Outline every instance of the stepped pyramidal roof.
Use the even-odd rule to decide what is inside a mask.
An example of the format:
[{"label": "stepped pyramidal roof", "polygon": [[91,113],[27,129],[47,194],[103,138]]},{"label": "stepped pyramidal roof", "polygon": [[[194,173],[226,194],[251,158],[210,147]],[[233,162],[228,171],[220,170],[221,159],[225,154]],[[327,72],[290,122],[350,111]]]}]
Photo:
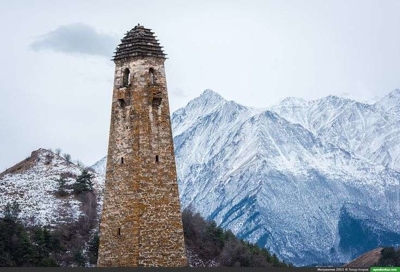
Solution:
[{"label": "stepped pyramidal roof", "polygon": [[118,60],[126,58],[141,56],[149,56],[153,57],[166,58],[162,48],[159,43],[156,36],[154,36],[154,32],[139,24],[126,33],[124,37],[114,53],[113,60]]}]

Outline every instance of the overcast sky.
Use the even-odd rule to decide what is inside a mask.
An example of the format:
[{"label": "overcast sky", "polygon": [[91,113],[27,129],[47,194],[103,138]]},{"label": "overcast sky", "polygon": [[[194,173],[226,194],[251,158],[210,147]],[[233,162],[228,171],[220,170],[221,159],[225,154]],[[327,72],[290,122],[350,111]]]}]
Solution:
[{"label": "overcast sky", "polygon": [[255,107],[265,107],[276,103],[288,96],[316,99],[326,95],[347,93],[361,100],[382,96],[400,86],[400,0],[323,1],[317,0],[233,1],[173,1],[169,0],[81,1],[11,1],[1,0],[0,13],[1,53],[0,90],[0,148],[0,172],[24,159],[34,150],[41,148],[61,148],[89,166],[105,155],[107,151],[114,64],[110,59],[115,48],[125,33],[139,23],[155,32],[168,55],[166,66],[167,79],[172,111],[184,106],[208,88],[220,93],[224,98]]}]

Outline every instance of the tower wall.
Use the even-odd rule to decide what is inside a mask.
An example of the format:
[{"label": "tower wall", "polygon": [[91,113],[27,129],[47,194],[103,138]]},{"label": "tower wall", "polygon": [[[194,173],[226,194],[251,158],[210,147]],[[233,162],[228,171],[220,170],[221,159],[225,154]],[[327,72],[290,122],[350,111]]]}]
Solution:
[{"label": "tower wall", "polygon": [[[116,64],[107,163],[106,179],[103,209],[100,227],[100,238],[98,266],[186,266],[185,248],[176,172],[167,88],[164,66],[164,58],[148,56],[115,60]],[[124,83],[124,72],[127,67],[130,72],[128,86],[123,87]],[[154,80],[150,72],[153,68]]]}]

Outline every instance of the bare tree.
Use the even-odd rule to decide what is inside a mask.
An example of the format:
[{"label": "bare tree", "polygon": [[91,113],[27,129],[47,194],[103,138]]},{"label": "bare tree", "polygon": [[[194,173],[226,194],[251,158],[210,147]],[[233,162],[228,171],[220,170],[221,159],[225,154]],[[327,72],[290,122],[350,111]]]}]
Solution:
[{"label": "bare tree", "polygon": [[63,156],[67,162],[71,162],[71,155],[67,153],[64,153]]},{"label": "bare tree", "polygon": [[82,169],[85,167],[84,165],[80,160],[76,160],[76,162],[75,162],[78,167]]}]

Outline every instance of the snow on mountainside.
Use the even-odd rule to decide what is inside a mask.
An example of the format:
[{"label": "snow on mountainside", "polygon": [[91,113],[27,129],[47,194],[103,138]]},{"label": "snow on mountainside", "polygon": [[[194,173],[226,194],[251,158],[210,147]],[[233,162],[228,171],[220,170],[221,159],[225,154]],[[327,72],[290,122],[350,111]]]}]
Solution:
[{"label": "snow on mountainside", "polygon": [[[201,105],[203,94],[181,111],[174,113],[173,120],[180,120],[185,128],[174,122],[174,139],[182,206],[192,205],[205,217],[216,220],[219,225],[231,229],[241,237],[271,249],[280,257],[300,265],[313,263],[346,262],[361,252],[346,243],[345,239],[351,230],[349,224],[355,222],[360,224],[368,230],[376,228],[378,238],[384,233],[400,242],[400,223],[396,218],[400,217],[399,202],[399,190],[400,174],[382,166],[374,164],[357,155],[322,140],[300,125],[289,122],[274,112],[268,111],[257,113],[232,101],[218,102],[220,106],[202,111],[194,105]],[[298,99],[291,99],[290,103],[301,109],[309,103]],[[367,247],[371,246],[383,240],[371,238]],[[195,116],[190,121],[180,115],[183,111],[188,116]],[[371,221],[371,225],[365,226],[364,220]],[[384,243],[395,243],[389,239]],[[359,250],[369,250],[360,246]],[[189,114],[196,111],[199,115]],[[325,99],[337,99],[332,96]]]},{"label": "snow on mountainside", "polygon": [[[207,218],[215,220],[222,227],[231,229],[242,238],[266,247],[276,253],[279,257],[298,265],[347,262],[362,253],[381,245],[400,244],[400,198],[400,173],[375,163],[374,155],[368,156],[374,150],[365,143],[373,141],[387,141],[388,150],[392,152],[397,149],[390,146],[389,135],[399,118],[382,111],[374,106],[363,104],[348,99],[331,96],[313,102],[295,98],[286,98],[279,106],[272,108],[286,118],[271,111],[258,111],[225,99],[208,89],[201,96],[173,114],[172,121],[177,167],[182,208],[190,205]],[[360,127],[367,132],[359,135]],[[355,150],[363,150],[364,154],[357,154]],[[375,138],[367,135],[375,132]],[[360,149],[351,150],[355,145]]]},{"label": "snow on mountainside", "polygon": [[[203,94],[172,115],[172,121],[178,177],[182,208],[190,205],[207,218],[215,220],[220,226],[230,229],[240,237],[268,248],[280,257],[297,265],[346,262],[361,254],[381,245],[400,245],[400,175],[398,171],[398,138],[399,117],[396,112],[396,102],[388,98],[398,96],[396,91],[372,106],[348,99],[331,96],[312,102],[290,97],[271,110],[255,110],[225,99],[211,90],[206,90]],[[71,195],[63,199],[56,196],[58,178],[63,174],[69,176],[68,183],[72,185],[73,177],[80,173],[80,168],[49,151],[41,149],[33,152],[31,157],[0,174],[0,207],[16,199],[21,205],[23,218],[32,224],[53,225],[66,220],[77,219],[81,214],[80,202]],[[94,181],[101,205],[106,162],[104,158],[91,167],[98,173]]]},{"label": "snow on mountainside", "polygon": [[399,116],[400,112],[400,89],[396,89],[384,97],[379,101],[375,103],[375,106],[385,111],[395,115]]},{"label": "snow on mountainside", "polygon": [[92,169],[98,174],[103,177],[105,177],[106,171],[106,165],[107,157],[105,156],[100,160],[95,163],[95,164],[90,167]]},{"label": "snow on mountainside", "polygon": [[350,99],[333,96],[329,96],[318,100],[310,101],[302,101],[300,103],[294,99],[285,99],[278,105],[271,108],[274,111],[291,122],[300,124],[321,139],[364,157],[371,161],[394,169],[400,172],[400,90],[395,90],[373,105],[361,103]]},{"label": "snow on mountainside", "polygon": [[[62,176],[67,179],[66,185],[72,185],[75,181],[75,177],[81,173],[81,169],[72,163],[68,162],[60,156],[48,150],[40,149],[31,153],[31,156],[0,174],[0,202],[1,212],[7,203],[11,203],[15,200],[19,203],[21,210],[20,218],[31,225],[54,226],[71,220],[76,221],[83,214],[81,210],[82,203],[73,194],[71,189],[67,190],[70,194],[64,197],[57,196],[57,191],[59,187],[58,179]],[[104,185],[104,180],[101,176],[94,174],[93,184],[94,188],[101,198]]]},{"label": "snow on mountainside", "polygon": [[201,117],[206,115],[218,108],[220,106],[228,102],[218,94],[208,89],[201,94],[202,99],[195,99],[189,102],[187,106],[183,108],[179,109],[173,114],[172,119],[172,126],[174,135],[178,135],[180,134],[192,126],[194,122],[198,121]]}]

